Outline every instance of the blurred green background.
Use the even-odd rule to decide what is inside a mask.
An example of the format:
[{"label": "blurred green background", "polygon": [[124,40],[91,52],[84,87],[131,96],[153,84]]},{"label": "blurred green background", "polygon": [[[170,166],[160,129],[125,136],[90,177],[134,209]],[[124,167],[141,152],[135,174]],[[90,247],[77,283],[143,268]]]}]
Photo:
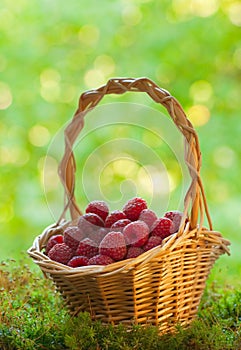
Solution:
[{"label": "blurred green background", "polygon": [[[0,202],[0,261],[9,257],[17,259],[31,245],[34,238],[48,225],[54,221],[46,199],[46,189],[43,183],[43,175],[50,177],[47,198],[59,196],[60,204],[63,197],[55,185],[58,159],[48,157],[48,166],[44,165],[46,155],[54,137],[69,120],[75,111],[80,93],[103,84],[111,77],[134,77],[147,76],[159,85],[168,90],[180,101],[198,132],[203,156],[202,176],[215,229],[219,231],[232,242],[231,257],[224,256],[218,260],[213,273],[217,279],[234,284],[238,283],[241,272],[240,235],[241,227],[240,196],[241,188],[240,145],[241,125],[240,121],[241,97],[241,2],[234,0],[165,0],[161,1],[143,0],[64,1],[50,0],[0,0]],[[118,97],[118,101],[132,101],[155,107],[151,99],[131,95]],[[94,141],[90,138],[86,145],[85,152],[92,149]],[[60,158],[64,149],[60,139],[57,149]],[[113,181],[119,182],[121,178],[116,167]],[[80,208],[86,204],[86,198],[80,199]],[[98,137],[97,144],[103,141]],[[110,98],[105,101],[115,101]]]}]

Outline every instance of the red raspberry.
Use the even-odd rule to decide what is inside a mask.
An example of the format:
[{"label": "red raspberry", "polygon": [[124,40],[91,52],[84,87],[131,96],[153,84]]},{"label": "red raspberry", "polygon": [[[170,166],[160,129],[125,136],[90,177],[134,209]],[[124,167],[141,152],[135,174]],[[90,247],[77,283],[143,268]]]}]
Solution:
[{"label": "red raspberry", "polygon": [[95,242],[96,244],[96,245],[100,246],[99,245],[102,240],[106,235],[109,231],[107,228],[98,228],[100,229],[95,231],[91,233],[90,232],[89,238]]},{"label": "red raspberry", "polygon": [[147,242],[143,247],[144,251],[147,251],[161,244],[162,242],[162,238],[159,236],[150,236]]},{"label": "red raspberry", "polygon": [[115,261],[112,258],[106,255],[102,255],[100,254],[95,256],[90,259],[89,260],[88,265],[107,265],[112,263]]},{"label": "red raspberry", "polygon": [[143,253],[144,251],[143,249],[139,247],[135,247],[131,246],[132,247],[129,247],[127,252],[126,259],[133,258],[135,258]]},{"label": "red raspberry", "polygon": [[63,235],[58,234],[60,235],[55,235],[49,238],[49,239],[46,246],[45,252],[47,255],[50,250],[55,244],[61,243],[65,242],[63,240]]},{"label": "red raspberry", "polygon": [[87,236],[92,232],[99,228],[100,227],[104,227],[104,221],[97,215],[93,213],[87,213],[79,217],[78,226],[84,233],[86,237]]},{"label": "red raspberry", "polygon": [[68,263],[67,265],[74,268],[77,267],[83,266],[87,266],[88,264],[89,259],[85,256],[74,256]]},{"label": "red raspberry", "polygon": [[129,220],[134,221],[138,219],[140,214],[142,210],[147,209],[147,204],[145,200],[141,198],[137,197],[135,197],[128,201],[123,208],[123,211],[126,215]]},{"label": "red raspberry", "polygon": [[138,220],[144,221],[150,229],[152,227],[153,223],[157,220],[157,216],[156,216],[155,212],[149,209],[145,209],[141,211],[140,215]]},{"label": "red raspberry", "polygon": [[124,236],[121,232],[116,232],[112,231],[107,234],[101,242],[99,248],[99,250],[100,254],[109,256],[110,257],[116,261],[122,260],[125,256],[127,251],[127,249]]},{"label": "red raspberry", "polygon": [[71,259],[73,255],[73,251],[72,250],[69,246],[64,243],[59,243],[61,244],[56,244],[52,247],[48,253],[48,257],[52,260],[56,261],[63,264],[67,264],[67,262]]},{"label": "red raspberry", "polygon": [[179,211],[168,211],[170,212],[166,212],[164,216],[165,217],[170,218],[168,219],[172,220],[173,224],[171,229],[171,233],[177,232],[179,228],[181,221],[183,217],[183,213]]},{"label": "red raspberry", "polygon": [[151,231],[152,235],[156,236],[160,236],[163,239],[170,235],[171,234],[172,222],[170,219],[163,217],[158,219],[157,219],[154,223],[151,229]]},{"label": "red raspberry", "polygon": [[107,205],[104,201],[93,201],[89,203],[86,209],[86,213],[93,213],[98,215],[104,222],[109,213],[109,209]]},{"label": "red raspberry", "polygon": [[77,226],[72,226],[66,228],[63,234],[64,236],[64,243],[65,243],[74,251],[76,250],[78,246],[80,241],[84,238],[84,235],[81,229]]},{"label": "red raspberry", "polygon": [[111,230],[114,231],[122,232],[124,227],[130,223],[132,222],[128,219],[122,219],[117,221],[111,226]]},{"label": "red raspberry", "polygon": [[98,247],[96,243],[92,240],[88,238],[85,238],[80,242],[76,251],[76,255],[82,255],[87,257],[90,258],[98,254]]},{"label": "red raspberry", "polygon": [[112,212],[107,216],[107,217],[105,221],[105,227],[106,227],[110,228],[115,222],[122,219],[126,219],[127,218],[125,214],[122,211],[116,210]]},{"label": "red raspberry", "polygon": [[125,227],[123,231],[123,234],[127,245],[131,245],[135,247],[140,247],[144,245],[148,239],[149,235],[149,229],[147,225],[142,221],[137,220],[139,221],[132,222]]}]

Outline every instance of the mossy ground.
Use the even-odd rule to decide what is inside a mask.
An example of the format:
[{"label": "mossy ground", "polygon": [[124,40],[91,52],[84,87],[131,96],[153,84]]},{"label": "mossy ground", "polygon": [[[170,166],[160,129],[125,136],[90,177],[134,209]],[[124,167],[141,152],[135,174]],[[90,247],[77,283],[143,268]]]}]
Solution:
[{"label": "mossy ground", "polygon": [[189,349],[212,350],[236,350],[241,349],[241,292],[229,287],[219,287],[213,283],[208,285],[202,300],[197,318],[187,330],[177,327],[177,332],[173,334],[159,335],[155,327],[142,328],[135,325],[128,331],[122,324],[116,327],[106,326],[98,322],[92,322],[88,314],[84,313],[75,318],[71,317],[63,306],[62,298],[54,290],[51,282],[43,277],[39,271],[29,267],[29,260],[16,263],[10,260],[2,263],[0,269],[0,350],[7,350],[19,349],[24,350],[53,349],[60,350],[64,349],[109,350],[135,350],[139,349],[152,350],[158,349],[183,350]]}]

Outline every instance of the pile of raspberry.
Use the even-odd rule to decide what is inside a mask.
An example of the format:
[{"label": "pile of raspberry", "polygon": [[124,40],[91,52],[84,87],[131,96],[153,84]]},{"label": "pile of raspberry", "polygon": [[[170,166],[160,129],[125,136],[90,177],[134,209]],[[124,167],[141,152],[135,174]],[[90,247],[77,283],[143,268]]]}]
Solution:
[{"label": "pile of raspberry", "polygon": [[146,201],[142,198],[136,197],[129,200],[124,206],[121,211],[117,210],[110,212],[107,204],[103,201],[91,201],[86,208],[84,215],[80,216],[77,224],[67,227],[62,234],[54,235],[49,239],[45,249],[45,253],[50,259],[66,265],[73,268],[92,265],[106,265],[126,259],[135,258],[141,254],[161,244],[163,239],[178,231],[183,215],[181,211],[169,211],[165,213],[163,217],[158,218],[154,211],[148,208]]}]

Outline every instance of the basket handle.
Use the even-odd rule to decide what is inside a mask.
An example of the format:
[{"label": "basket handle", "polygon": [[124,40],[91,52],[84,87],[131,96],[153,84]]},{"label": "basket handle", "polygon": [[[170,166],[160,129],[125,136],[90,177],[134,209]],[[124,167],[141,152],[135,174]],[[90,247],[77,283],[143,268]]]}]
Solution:
[{"label": "basket handle", "polygon": [[136,79],[130,78],[115,78],[109,80],[106,84],[96,89],[90,90],[81,94],[77,111],[75,113],[72,120],[65,130],[65,150],[64,155],[59,165],[58,173],[65,190],[65,206],[58,223],[65,217],[66,212],[69,208],[72,221],[82,214],[77,204],[74,193],[76,165],[73,150],[73,146],[76,139],[84,125],[84,116],[100,102],[105,95],[110,94],[122,94],[128,91],[137,92],[145,92],[156,102],[164,106],[179,130],[184,135],[185,147],[185,159],[191,178],[191,183],[184,199],[184,216],[187,216],[188,210],[191,206],[190,221],[190,228],[196,227],[198,222],[201,229],[205,212],[207,217],[210,229],[212,230],[212,224],[208,209],[200,174],[201,160],[201,155],[198,138],[197,134],[179,102],[167,91],[159,87],[152,81],[146,78],[140,78]]}]

